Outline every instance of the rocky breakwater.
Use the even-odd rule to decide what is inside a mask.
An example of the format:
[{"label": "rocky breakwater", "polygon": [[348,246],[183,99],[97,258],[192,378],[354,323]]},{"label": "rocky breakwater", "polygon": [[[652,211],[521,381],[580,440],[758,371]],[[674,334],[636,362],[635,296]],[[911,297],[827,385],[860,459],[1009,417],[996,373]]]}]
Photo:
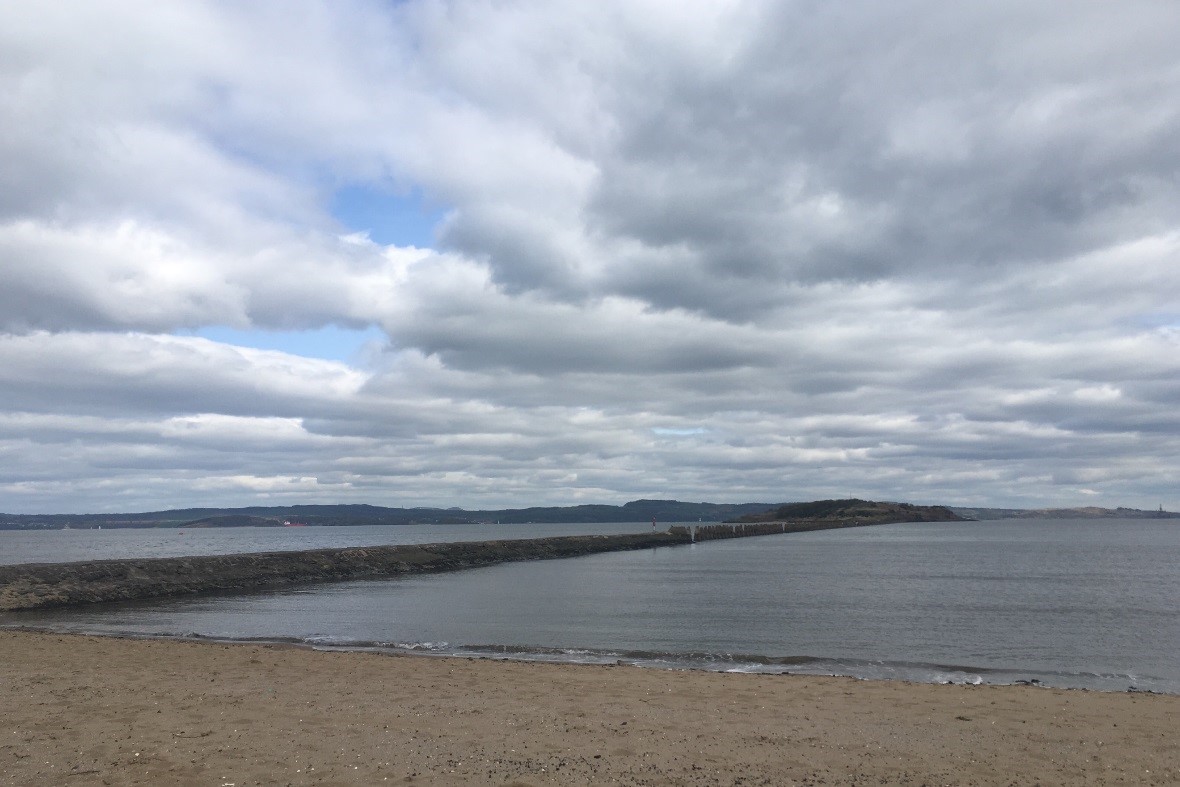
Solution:
[{"label": "rocky breakwater", "polygon": [[513,561],[550,559],[690,543],[692,537],[681,532],[572,536],[530,539],[346,548],[170,558],[104,560],[83,562],[0,566],[0,612],[90,603],[209,593],[261,590],[298,584],[379,578],[411,574],[452,571]]},{"label": "rocky breakwater", "polygon": [[732,522],[710,525],[700,525],[688,527],[675,526],[669,531],[675,534],[686,535],[693,543],[698,542],[766,535],[786,534],[854,527],[864,527],[880,524],[888,524],[884,522],[828,519],[814,520],[760,522]]},{"label": "rocky breakwater", "polygon": [[70,563],[0,565],[0,612],[102,602],[221,592],[246,592],[301,584],[392,577],[401,575],[452,571],[514,561],[563,558],[607,552],[689,544],[695,542],[901,522],[950,521],[961,519],[945,508],[846,500],[787,505],[761,515],[745,517],[731,523],[672,528],[666,532],[608,535],[594,535],[418,545],[383,546],[169,558],[108,560]]}]

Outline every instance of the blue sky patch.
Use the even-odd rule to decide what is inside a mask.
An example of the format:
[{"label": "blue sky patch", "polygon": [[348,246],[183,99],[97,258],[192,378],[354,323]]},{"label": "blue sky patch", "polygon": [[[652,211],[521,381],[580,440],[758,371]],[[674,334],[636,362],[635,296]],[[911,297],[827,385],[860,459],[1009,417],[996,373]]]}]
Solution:
[{"label": "blue sky patch", "polygon": [[384,341],[385,333],[375,326],[357,330],[332,325],[312,330],[290,330],[284,331],[249,329],[245,330],[216,326],[205,327],[183,335],[195,335],[220,343],[265,350],[275,350],[295,355],[343,362],[356,365],[362,360],[365,348],[375,341]]},{"label": "blue sky patch", "polygon": [[446,210],[427,201],[419,189],[411,189],[408,193],[398,194],[362,185],[351,185],[335,191],[329,206],[330,213],[350,231],[367,233],[371,240],[381,245],[413,246],[421,248],[433,248],[435,243],[435,228],[445,216]]}]

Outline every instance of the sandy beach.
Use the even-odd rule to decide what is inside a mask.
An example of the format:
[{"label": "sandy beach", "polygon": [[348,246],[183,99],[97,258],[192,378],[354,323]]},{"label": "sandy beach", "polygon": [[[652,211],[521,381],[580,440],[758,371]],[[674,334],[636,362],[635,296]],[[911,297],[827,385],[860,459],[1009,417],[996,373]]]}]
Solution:
[{"label": "sandy beach", "polygon": [[291,647],[134,640],[0,631],[0,783],[8,785],[366,785],[388,783],[537,785],[546,784],[1173,784],[1180,780],[1180,696],[1013,687],[939,686],[826,678],[663,671],[626,667],[538,664],[310,651]]}]

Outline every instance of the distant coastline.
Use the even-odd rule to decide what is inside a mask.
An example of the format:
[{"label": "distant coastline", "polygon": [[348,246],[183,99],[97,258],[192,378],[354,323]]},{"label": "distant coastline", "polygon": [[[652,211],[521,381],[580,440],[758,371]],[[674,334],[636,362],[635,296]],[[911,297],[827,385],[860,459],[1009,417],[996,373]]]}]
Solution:
[{"label": "distant coastline", "polygon": [[951,507],[953,511],[966,519],[977,520],[1022,519],[1171,519],[1180,518],[1180,512],[1165,511],[1161,508],[1157,510],[1147,510],[1121,507],[1114,508],[1090,507],[1028,509]]},{"label": "distant coastline", "polygon": [[424,507],[404,508],[377,506],[365,504],[258,506],[234,508],[193,508],[140,513],[0,515],[0,529],[16,529],[171,528],[266,526],[280,527],[289,522],[313,526],[438,525],[492,523],[508,524],[551,523],[615,523],[656,521],[663,524],[691,522],[714,523],[774,508],[774,503],[746,503],[730,504],[694,503],[671,500],[639,500],[620,505],[587,505],[481,510]]},{"label": "distant coastline", "polygon": [[[195,528],[313,526],[430,525],[562,523],[686,522],[763,521],[813,516],[802,511],[813,507],[844,508],[845,512],[831,514],[837,518],[857,515],[847,513],[862,505],[895,505],[901,512],[908,504],[845,499],[794,503],[697,503],[672,500],[635,500],[622,505],[586,505],[477,510],[420,507],[410,508],[385,507],[364,504],[265,506],[230,508],[196,508],[137,513],[81,514],[0,514],[0,530],[43,530],[121,528]],[[974,520],[1072,518],[1101,519],[1180,518],[1180,512],[1126,508],[1075,507],[1030,509],[944,506],[932,506],[945,509],[960,519]]]}]

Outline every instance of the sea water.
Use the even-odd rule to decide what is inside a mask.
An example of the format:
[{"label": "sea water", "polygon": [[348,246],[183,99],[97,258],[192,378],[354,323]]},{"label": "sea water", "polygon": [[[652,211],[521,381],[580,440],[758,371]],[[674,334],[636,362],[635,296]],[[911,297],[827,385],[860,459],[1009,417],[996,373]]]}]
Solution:
[{"label": "sea water", "polygon": [[649,523],[551,523],[529,524],[397,525],[201,528],[181,527],[48,530],[0,530],[0,565],[46,562],[71,562],[105,559],[174,557],[303,550],[349,547],[470,541],[574,535],[649,532],[653,526]]},{"label": "sea water", "polygon": [[785,672],[941,682],[991,683],[1036,682],[1046,685],[1115,690],[1138,689],[1180,693],[1180,523],[1175,520],[1009,520],[990,522],[903,524],[731,540],[562,560],[513,563],[453,573],[315,586],[257,594],[104,605],[5,616],[4,623],[82,632],[296,642],[324,648],[353,648],[491,657],[760,672]]}]

